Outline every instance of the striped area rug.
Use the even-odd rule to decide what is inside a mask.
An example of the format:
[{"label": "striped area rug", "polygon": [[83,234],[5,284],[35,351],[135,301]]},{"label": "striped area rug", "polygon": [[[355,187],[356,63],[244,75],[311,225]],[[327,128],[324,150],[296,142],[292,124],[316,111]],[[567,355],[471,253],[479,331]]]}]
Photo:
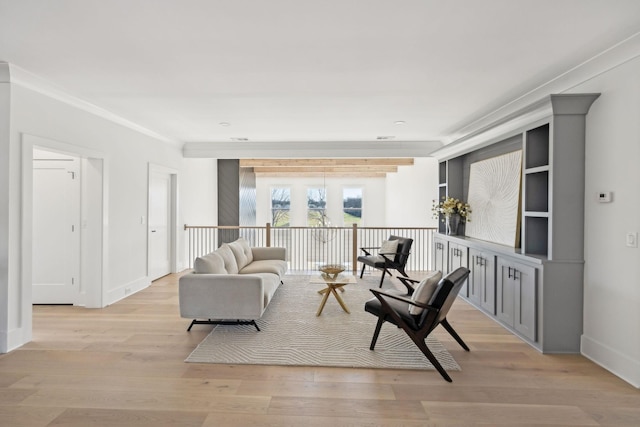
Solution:
[{"label": "striped area rug", "polygon": [[[321,316],[315,316],[322,297],[316,292],[324,286],[309,283],[309,276],[298,276],[288,275],[276,293],[262,318],[256,321],[262,331],[258,332],[250,325],[218,325],[188,357],[185,362],[201,363],[309,366],[409,369],[435,369],[401,329],[388,323],[384,324],[374,351],[369,350],[370,341],[375,328],[377,318],[364,311],[364,303],[374,296],[368,291],[370,287],[377,288],[379,278],[374,276],[358,280],[358,284],[345,286],[342,296],[351,313],[344,312],[333,296],[329,297]],[[446,370],[460,370],[459,365],[437,339],[429,337],[426,343]]]}]

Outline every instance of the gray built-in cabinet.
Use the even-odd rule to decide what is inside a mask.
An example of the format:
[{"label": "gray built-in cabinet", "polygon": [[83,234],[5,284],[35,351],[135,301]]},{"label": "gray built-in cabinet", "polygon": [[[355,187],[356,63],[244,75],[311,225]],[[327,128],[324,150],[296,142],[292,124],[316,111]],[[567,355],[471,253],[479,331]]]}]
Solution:
[{"label": "gray built-in cabinet", "polygon": [[439,160],[439,195],[467,200],[470,167],[472,163],[518,150],[523,151],[522,162],[520,230],[520,246],[514,248],[464,236],[464,227],[454,236],[445,235],[444,223],[439,222],[439,230],[434,239],[433,259],[435,268],[447,273],[460,266],[468,267],[472,271],[460,296],[530,344],[544,353],[579,353],[583,317],[584,219],[585,122],[588,110],[600,94],[564,94],[550,96],[486,130],[487,138],[483,139],[482,133],[474,136],[472,141],[461,141],[434,154]]}]

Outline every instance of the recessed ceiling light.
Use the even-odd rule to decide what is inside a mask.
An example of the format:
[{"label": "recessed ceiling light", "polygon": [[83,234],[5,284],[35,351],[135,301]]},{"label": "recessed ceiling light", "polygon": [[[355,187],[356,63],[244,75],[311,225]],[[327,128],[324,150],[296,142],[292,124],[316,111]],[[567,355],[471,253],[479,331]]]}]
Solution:
[{"label": "recessed ceiling light", "polygon": [[405,125],[406,123],[406,122],[402,120],[398,120],[393,123],[396,125]]},{"label": "recessed ceiling light", "polygon": [[230,123],[228,122],[220,122],[219,125],[225,127],[231,126],[230,125]]},{"label": "recessed ceiling light", "polygon": [[249,139],[245,137],[232,137],[231,139],[232,141],[243,142],[249,141]]},{"label": "recessed ceiling light", "polygon": [[394,136],[379,136],[375,139],[380,140],[392,140],[396,137]]}]

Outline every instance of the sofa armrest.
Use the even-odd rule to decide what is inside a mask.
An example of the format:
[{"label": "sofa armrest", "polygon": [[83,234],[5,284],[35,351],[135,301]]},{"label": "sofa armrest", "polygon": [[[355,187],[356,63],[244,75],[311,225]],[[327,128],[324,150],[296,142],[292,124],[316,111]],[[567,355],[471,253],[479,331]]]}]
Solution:
[{"label": "sofa armrest", "polygon": [[257,275],[211,274],[197,274],[191,273],[179,277],[179,304],[181,317],[195,319],[255,319],[260,318],[266,307],[263,279]]},{"label": "sofa armrest", "polygon": [[252,247],[253,260],[257,261],[264,260],[281,260],[286,261],[286,248],[282,247]]}]

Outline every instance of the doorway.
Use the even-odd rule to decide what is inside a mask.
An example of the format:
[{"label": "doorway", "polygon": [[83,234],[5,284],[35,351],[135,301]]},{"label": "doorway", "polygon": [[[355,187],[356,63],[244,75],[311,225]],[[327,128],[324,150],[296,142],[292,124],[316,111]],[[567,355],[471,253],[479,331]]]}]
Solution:
[{"label": "doorway", "polygon": [[177,208],[176,204],[177,198],[177,171],[157,165],[150,164],[148,182],[148,248],[147,273],[150,280],[155,280],[176,271],[176,224]]},{"label": "doorway", "polygon": [[79,228],[80,216],[80,158],[38,149],[33,149],[33,193],[32,300],[33,304],[77,304],[79,292],[80,254],[80,232]]},{"label": "doorway", "polygon": [[[21,303],[22,307],[21,322],[26,343],[31,338],[31,307],[33,303],[71,303],[89,308],[102,308],[106,299],[104,285],[106,280],[105,275],[108,270],[108,259],[106,225],[108,221],[108,207],[105,188],[108,170],[108,162],[103,153],[83,147],[28,134],[22,134],[22,231],[23,241],[21,253],[22,265]],[[44,258],[40,248],[36,248],[40,239],[34,233],[40,233],[39,216],[49,214],[37,198],[36,191],[40,192],[43,170],[45,161],[55,165],[64,164],[65,174],[70,175],[74,171],[73,184],[78,190],[73,189],[74,197],[72,202],[67,194],[59,194],[59,190],[52,192],[58,202],[65,202],[77,218],[74,222],[67,225],[64,230],[72,230],[74,248],[69,259],[74,259],[72,270],[73,299],[37,299],[34,293],[34,284],[44,283],[39,277],[40,261]],[[56,159],[47,161],[42,158]],[[67,258],[63,263],[70,263]],[[34,158],[40,159],[34,163]]]}]

